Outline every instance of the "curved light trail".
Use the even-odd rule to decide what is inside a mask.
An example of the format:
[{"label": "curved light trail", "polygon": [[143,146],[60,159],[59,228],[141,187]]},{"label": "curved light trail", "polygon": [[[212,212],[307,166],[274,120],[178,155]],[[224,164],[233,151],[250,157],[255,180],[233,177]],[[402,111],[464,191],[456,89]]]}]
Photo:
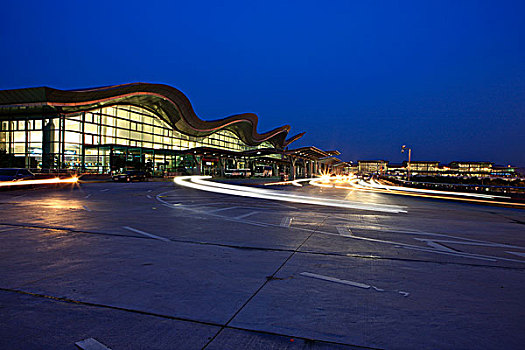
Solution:
[{"label": "curved light trail", "polygon": [[339,175],[335,177],[328,175],[324,175],[316,178],[312,178],[271,183],[265,185],[288,185],[303,186],[299,183],[308,181],[309,185],[326,188],[332,188],[391,194],[439,199],[455,200],[482,204],[510,206],[521,208],[525,208],[525,204],[505,201],[499,201],[503,199],[509,200],[512,197],[498,195],[475,193],[447,191],[414,188],[399,186],[392,186],[383,184],[374,179],[367,181],[359,179],[353,175],[347,176],[343,176]]},{"label": "curved light trail", "polygon": [[384,212],[393,213],[405,213],[406,211],[403,207],[391,205],[373,204],[326,198],[287,194],[280,191],[270,190],[258,188],[207,181],[212,176],[182,176],[174,178],[174,182],[178,185],[195,189],[224,194],[255,198],[316,205],[334,207]]},{"label": "curved light trail", "polygon": [[375,180],[372,180],[368,182],[362,180],[357,181],[361,186],[382,189],[400,191],[419,193],[429,194],[448,195],[468,197],[474,197],[491,199],[498,198],[509,198],[511,197],[492,195],[486,194],[472,193],[445,191],[425,189],[411,188],[410,187],[394,186],[385,185],[380,183]]}]

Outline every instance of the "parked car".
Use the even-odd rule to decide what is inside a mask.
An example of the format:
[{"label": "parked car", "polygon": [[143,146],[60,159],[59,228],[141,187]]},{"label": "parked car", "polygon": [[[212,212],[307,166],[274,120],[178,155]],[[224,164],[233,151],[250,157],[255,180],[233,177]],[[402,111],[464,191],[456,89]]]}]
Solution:
[{"label": "parked car", "polygon": [[23,168],[0,168],[0,181],[13,181],[27,179],[31,179],[35,177],[35,175],[27,169]]},{"label": "parked car", "polygon": [[146,181],[147,179],[146,173],[142,171],[134,170],[127,170],[122,173],[114,175],[112,176],[113,181],[123,181],[127,182],[136,181]]}]

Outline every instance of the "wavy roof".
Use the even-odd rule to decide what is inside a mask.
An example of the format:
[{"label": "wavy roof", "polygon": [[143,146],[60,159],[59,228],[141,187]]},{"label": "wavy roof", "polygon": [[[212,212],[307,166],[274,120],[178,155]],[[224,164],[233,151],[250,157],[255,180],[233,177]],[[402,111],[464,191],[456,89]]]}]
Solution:
[{"label": "wavy roof", "polygon": [[303,135],[299,134],[287,140],[286,139],[291,126],[286,125],[262,134],[257,133],[258,116],[252,113],[246,113],[230,116],[219,120],[207,121],[202,120],[196,115],[188,98],[180,91],[168,85],[144,83],[127,84],[79,90],[60,90],[47,87],[21,89],[0,91],[0,115],[27,114],[36,114],[51,115],[59,113],[69,114],[101,107],[122,104],[137,105],[154,113],[175,129],[187,135],[203,137],[222,129],[232,131],[244,142],[249,145],[254,146],[267,141],[280,150]]}]

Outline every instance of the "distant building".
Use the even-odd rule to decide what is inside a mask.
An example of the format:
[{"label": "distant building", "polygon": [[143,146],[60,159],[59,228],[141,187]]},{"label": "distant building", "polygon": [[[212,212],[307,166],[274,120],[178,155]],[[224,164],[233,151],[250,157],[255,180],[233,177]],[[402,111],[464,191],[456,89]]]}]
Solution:
[{"label": "distant building", "polygon": [[479,176],[477,177],[490,176],[494,165],[492,162],[482,161],[455,161],[450,163],[448,167],[451,173],[455,173],[460,176]]},{"label": "distant building", "polygon": [[[500,166],[496,166],[491,162],[465,161],[456,161],[444,166],[437,161],[410,161],[410,172],[411,176],[451,176],[455,177],[459,176],[464,177],[513,177],[518,176],[517,168],[509,166],[505,167]],[[409,162],[405,161],[401,164],[388,164],[386,174],[391,176],[402,177],[407,177],[408,163]]]},{"label": "distant building", "polygon": [[[440,162],[436,161],[410,161],[410,171],[411,175],[425,175],[430,176],[437,175],[440,171]],[[404,160],[403,165],[406,170],[408,167],[408,162]]]},{"label": "distant building", "polygon": [[498,177],[513,177],[520,176],[520,175],[517,168],[509,165],[505,167],[503,166],[493,166],[491,172],[491,176]]},{"label": "distant building", "polygon": [[406,176],[406,166],[405,164],[401,164],[389,163],[387,167],[387,169],[386,174],[394,176]]},{"label": "distant building", "polygon": [[388,165],[388,161],[382,160],[358,160],[358,172],[362,174],[382,174],[386,172],[387,170]]}]

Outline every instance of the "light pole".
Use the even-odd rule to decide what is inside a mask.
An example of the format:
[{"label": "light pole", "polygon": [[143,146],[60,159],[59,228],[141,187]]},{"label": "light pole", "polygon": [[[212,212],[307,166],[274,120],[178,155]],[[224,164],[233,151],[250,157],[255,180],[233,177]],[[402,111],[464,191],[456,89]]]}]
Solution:
[{"label": "light pole", "polygon": [[401,149],[402,154],[403,153],[408,150],[408,155],[407,172],[407,180],[410,181],[410,171],[411,153],[411,148],[409,148],[405,145],[403,145]]}]

